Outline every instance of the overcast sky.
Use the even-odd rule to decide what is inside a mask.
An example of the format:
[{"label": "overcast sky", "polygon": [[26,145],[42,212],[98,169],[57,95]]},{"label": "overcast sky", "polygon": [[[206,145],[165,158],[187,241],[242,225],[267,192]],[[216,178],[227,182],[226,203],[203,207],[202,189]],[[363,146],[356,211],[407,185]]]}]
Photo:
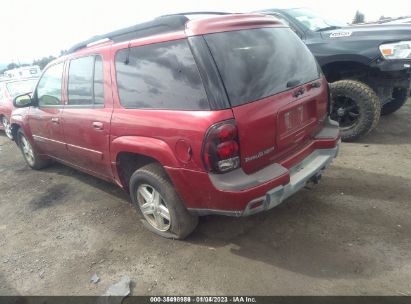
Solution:
[{"label": "overcast sky", "polygon": [[69,1],[49,0],[1,0],[0,5],[0,37],[1,41],[0,54],[0,63],[21,62],[30,62],[35,59],[50,55],[57,56],[62,49],[67,49],[75,43],[95,35],[100,34],[148,20],[159,15],[186,11],[220,11],[243,12],[268,8],[309,7],[314,9],[325,16],[347,22],[351,21],[357,9],[364,13],[367,20],[374,20],[382,16],[398,16],[411,15],[411,0],[374,1],[356,0],[333,1],[329,0],[270,0],[209,0],[205,1],[185,0],[172,0],[168,1],[152,0],[118,0],[114,1],[96,0],[73,0]]}]

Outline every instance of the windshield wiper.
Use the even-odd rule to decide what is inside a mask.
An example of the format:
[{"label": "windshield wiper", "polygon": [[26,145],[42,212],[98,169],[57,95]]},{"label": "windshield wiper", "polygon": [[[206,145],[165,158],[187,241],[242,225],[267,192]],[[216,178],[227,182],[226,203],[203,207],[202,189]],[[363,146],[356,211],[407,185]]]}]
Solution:
[{"label": "windshield wiper", "polygon": [[318,32],[332,30],[342,28],[339,26],[330,26],[316,30],[316,32]]}]

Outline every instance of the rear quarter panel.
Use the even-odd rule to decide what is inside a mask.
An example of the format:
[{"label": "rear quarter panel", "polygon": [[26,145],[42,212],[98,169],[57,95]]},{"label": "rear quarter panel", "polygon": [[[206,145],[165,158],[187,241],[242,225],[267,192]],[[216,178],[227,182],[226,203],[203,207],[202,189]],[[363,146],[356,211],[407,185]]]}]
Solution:
[{"label": "rear quarter panel", "polygon": [[111,74],[113,94],[113,105],[114,109],[111,124],[111,144],[110,149],[112,163],[117,160],[118,153],[125,152],[138,153],[156,159],[165,167],[184,168],[191,170],[204,171],[201,154],[203,139],[209,127],[217,122],[234,118],[231,109],[216,111],[195,111],[173,110],[141,109],[126,109],[122,107],[119,96],[116,78],[115,56],[118,51],[129,46],[134,47],[159,42],[185,38],[184,32],[169,33],[148,38],[144,38],[118,44],[111,47]]},{"label": "rear quarter panel", "polygon": [[227,120],[233,117],[231,110],[211,111],[186,111],[152,110],[126,109],[119,108],[114,111],[112,119],[111,138],[111,159],[116,161],[118,153],[123,152],[129,152],[142,154],[154,158],[166,167],[183,168],[199,171],[204,171],[201,154],[203,140],[207,130],[210,126],[219,121]]}]

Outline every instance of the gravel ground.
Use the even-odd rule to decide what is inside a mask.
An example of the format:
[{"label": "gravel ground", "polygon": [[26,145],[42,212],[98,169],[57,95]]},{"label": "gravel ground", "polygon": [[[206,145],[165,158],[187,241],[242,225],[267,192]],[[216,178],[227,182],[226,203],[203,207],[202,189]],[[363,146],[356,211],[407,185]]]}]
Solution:
[{"label": "gravel ground", "polygon": [[[358,143],[343,144],[339,157],[325,173],[320,184],[311,190],[303,190],[278,207],[265,213],[242,219],[215,216],[203,218],[197,230],[185,241],[166,240],[147,231],[140,222],[126,194],[115,186],[59,164],[42,171],[33,171],[26,166],[17,147],[0,133],[0,295],[99,295],[124,275],[131,277],[133,295],[161,294],[208,295],[239,294],[264,295],[411,295],[411,104],[410,100],[403,108],[391,116],[382,118],[376,130]],[[90,283],[90,279],[96,272],[101,279],[97,284]]]}]

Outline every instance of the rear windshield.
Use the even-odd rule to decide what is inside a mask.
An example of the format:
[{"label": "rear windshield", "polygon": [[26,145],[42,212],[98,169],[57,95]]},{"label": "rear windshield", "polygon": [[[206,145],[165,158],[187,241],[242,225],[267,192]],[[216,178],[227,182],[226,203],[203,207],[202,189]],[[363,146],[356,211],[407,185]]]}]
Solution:
[{"label": "rear windshield", "polygon": [[296,86],[319,78],[320,72],[314,57],[302,41],[288,28],[262,28],[210,34],[204,36],[215,60],[226,88],[232,106],[237,106],[267,97],[289,89]]}]

